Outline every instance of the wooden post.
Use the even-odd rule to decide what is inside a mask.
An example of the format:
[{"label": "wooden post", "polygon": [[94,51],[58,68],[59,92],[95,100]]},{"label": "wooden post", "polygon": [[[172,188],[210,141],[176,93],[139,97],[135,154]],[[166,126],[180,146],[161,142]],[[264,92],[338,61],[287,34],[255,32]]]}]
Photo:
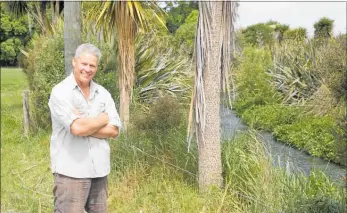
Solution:
[{"label": "wooden post", "polygon": [[30,126],[29,119],[29,90],[23,90],[23,113],[24,129],[24,135],[27,136],[28,136],[29,130],[29,124]]}]

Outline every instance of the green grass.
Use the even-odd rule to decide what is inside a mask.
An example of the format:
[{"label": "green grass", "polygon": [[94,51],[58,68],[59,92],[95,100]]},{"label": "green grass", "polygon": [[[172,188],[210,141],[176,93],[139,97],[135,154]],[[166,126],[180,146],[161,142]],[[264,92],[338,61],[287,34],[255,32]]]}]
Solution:
[{"label": "green grass", "polygon": [[[196,177],[196,155],[185,153],[185,133],[177,130],[167,132],[167,135],[159,137],[148,137],[140,132],[134,132],[128,137],[122,135],[115,141],[111,141],[111,149],[112,169],[109,178],[109,195],[108,202],[109,212],[124,213],[132,212],[157,213],[165,212],[180,213],[211,212],[216,213],[283,212],[287,213],[296,212],[341,212],[346,195],[340,187],[334,184],[321,172],[312,173],[309,178],[302,175],[286,174],[283,170],[271,167],[271,160],[264,153],[264,148],[252,132],[239,133],[232,141],[223,143],[223,172],[226,182],[224,189],[212,189],[207,192],[201,193],[197,190]],[[28,88],[24,73],[17,69],[1,69],[1,93],[2,97],[1,108],[1,142],[1,212],[8,212],[12,211],[21,212],[52,212],[53,204],[52,188],[53,184],[53,177],[49,168],[49,139],[50,133],[42,131],[31,135],[27,138],[23,136],[21,96],[22,90]],[[193,173],[188,174],[176,168],[166,162],[172,163]],[[321,205],[318,210],[314,209],[317,202]],[[146,151],[150,156],[138,150]]]},{"label": "green grass", "polygon": [[51,211],[51,205],[53,201],[51,193],[52,189],[52,176],[49,170],[49,134],[42,132],[38,133],[28,138],[24,136],[22,102],[22,91],[28,89],[28,85],[25,74],[19,69],[9,68],[1,68],[1,166],[2,170],[1,175],[1,207],[2,211],[8,211],[13,210],[23,212],[47,212]]}]

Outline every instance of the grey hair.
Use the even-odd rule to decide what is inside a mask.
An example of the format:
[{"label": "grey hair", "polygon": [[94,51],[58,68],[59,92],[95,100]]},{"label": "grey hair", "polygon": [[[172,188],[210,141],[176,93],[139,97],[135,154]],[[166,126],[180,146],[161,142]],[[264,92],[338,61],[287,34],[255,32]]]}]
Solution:
[{"label": "grey hair", "polygon": [[93,55],[97,57],[98,59],[98,63],[101,59],[101,55],[102,57],[101,50],[100,52],[99,48],[92,44],[88,43],[84,43],[84,44],[79,45],[76,50],[75,55],[74,57],[77,58],[83,53],[88,53]]}]

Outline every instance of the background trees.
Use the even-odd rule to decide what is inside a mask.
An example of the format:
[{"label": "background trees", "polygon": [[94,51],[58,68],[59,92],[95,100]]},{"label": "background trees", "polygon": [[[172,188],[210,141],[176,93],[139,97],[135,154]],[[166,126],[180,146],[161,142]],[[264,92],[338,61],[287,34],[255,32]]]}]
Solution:
[{"label": "background trees", "polygon": [[31,34],[29,30],[28,19],[27,15],[18,15],[18,17],[14,14],[7,11],[5,7],[6,7],[5,2],[1,2],[0,5],[1,20],[0,31],[1,55],[0,60],[1,66],[10,66],[17,65],[18,61],[18,54],[20,53],[20,49],[24,47],[31,38]]},{"label": "background trees", "polygon": [[198,10],[198,2],[196,1],[179,1],[172,3],[173,2],[166,3],[166,5],[164,8],[168,14],[166,21],[166,25],[169,31],[169,32],[174,34],[179,27],[184,23],[185,23],[187,17],[191,14],[192,10]]},{"label": "background trees", "polygon": [[334,21],[326,17],[324,17],[322,18],[314,24],[314,29],[315,29],[314,33],[314,37],[317,38],[330,38],[332,35],[333,23]]}]

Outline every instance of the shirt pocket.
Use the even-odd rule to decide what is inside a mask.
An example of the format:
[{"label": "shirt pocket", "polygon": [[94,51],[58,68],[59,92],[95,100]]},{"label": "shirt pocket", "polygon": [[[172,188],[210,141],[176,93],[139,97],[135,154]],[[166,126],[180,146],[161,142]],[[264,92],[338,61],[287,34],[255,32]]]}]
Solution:
[{"label": "shirt pocket", "polygon": [[84,98],[85,97],[81,97],[81,95],[75,93],[75,91],[74,90],[73,101],[73,108],[74,106],[73,113],[74,113],[80,117],[87,117],[88,113],[88,107]]},{"label": "shirt pocket", "polygon": [[94,117],[103,112],[106,112],[106,102],[104,101],[95,101],[92,105],[91,116]]},{"label": "shirt pocket", "polygon": [[106,110],[106,102],[104,101],[99,101],[98,108],[99,113],[105,112]]}]

